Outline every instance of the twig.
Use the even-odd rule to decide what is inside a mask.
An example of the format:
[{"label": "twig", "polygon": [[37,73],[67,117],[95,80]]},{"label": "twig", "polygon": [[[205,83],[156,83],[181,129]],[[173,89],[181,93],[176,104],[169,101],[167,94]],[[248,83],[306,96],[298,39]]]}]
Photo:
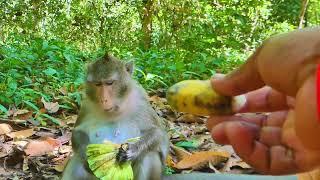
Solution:
[{"label": "twig", "polygon": [[299,29],[303,28],[305,14],[307,10],[307,5],[308,7],[309,0],[303,0],[302,5],[300,16]]}]

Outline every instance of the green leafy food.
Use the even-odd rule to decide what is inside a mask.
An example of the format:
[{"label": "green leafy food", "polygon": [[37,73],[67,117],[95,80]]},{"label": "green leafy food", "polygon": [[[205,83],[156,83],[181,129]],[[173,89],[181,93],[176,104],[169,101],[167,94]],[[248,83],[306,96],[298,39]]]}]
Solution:
[{"label": "green leafy food", "polygon": [[[92,170],[95,176],[102,180],[132,180],[134,176],[133,171],[130,160],[121,164],[116,161],[116,156],[119,151],[119,149],[121,145],[113,143],[109,141],[104,142],[106,143],[100,144],[89,144],[87,147],[87,155],[89,168]],[[127,143],[139,141],[139,137],[136,138],[129,139],[128,138]]]}]

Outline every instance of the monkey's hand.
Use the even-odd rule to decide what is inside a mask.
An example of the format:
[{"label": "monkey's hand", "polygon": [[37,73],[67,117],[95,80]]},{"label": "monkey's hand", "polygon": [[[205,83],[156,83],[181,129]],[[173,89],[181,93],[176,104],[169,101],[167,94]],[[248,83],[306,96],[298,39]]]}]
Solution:
[{"label": "monkey's hand", "polygon": [[117,162],[122,163],[133,160],[137,157],[139,153],[138,154],[138,149],[135,143],[124,143],[123,145],[122,143],[119,149],[119,152],[117,153],[116,158]]}]

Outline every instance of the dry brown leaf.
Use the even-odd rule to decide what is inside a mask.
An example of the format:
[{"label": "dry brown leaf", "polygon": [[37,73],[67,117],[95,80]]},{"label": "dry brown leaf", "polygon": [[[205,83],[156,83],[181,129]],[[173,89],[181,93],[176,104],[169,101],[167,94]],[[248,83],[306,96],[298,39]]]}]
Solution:
[{"label": "dry brown leaf", "polygon": [[4,143],[2,145],[1,143],[0,150],[0,158],[6,157],[8,155],[13,152],[13,146],[12,144]]},{"label": "dry brown leaf", "polygon": [[32,118],[33,113],[34,112],[30,111],[29,112],[22,114],[17,115],[16,118],[17,119],[22,120],[26,120],[30,118],[31,116]]},{"label": "dry brown leaf", "polygon": [[162,102],[162,98],[156,95],[152,95],[154,96],[148,97],[148,100],[152,102],[156,102],[157,103],[158,102]]},{"label": "dry brown leaf", "polygon": [[27,156],[24,156],[22,170],[25,172],[29,170],[28,162],[29,160]]},{"label": "dry brown leaf", "polygon": [[207,163],[211,161],[212,165],[216,165],[222,162],[225,162],[230,156],[230,154],[226,152],[208,151],[204,151],[202,152],[196,152],[190,156],[188,156],[183,159],[179,162],[177,163],[176,168],[181,169],[197,169]]},{"label": "dry brown leaf", "polygon": [[63,94],[63,95],[67,95],[68,93],[68,91],[66,87],[61,87],[59,90],[59,92]]},{"label": "dry brown leaf", "polygon": [[67,157],[60,163],[54,166],[54,169],[58,172],[63,172],[64,169],[68,162],[70,158],[70,156]]},{"label": "dry brown leaf", "polygon": [[9,133],[6,135],[9,136],[11,138],[22,139],[32,136],[35,132],[33,129],[33,128],[29,129],[13,132]]},{"label": "dry brown leaf", "polygon": [[166,161],[166,165],[170,167],[175,167],[176,165],[177,164],[173,161],[173,157],[169,154],[167,157]]},{"label": "dry brown leaf", "polygon": [[298,179],[301,180],[320,180],[320,168],[319,168],[317,169],[316,169],[312,171],[307,172],[298,174]]},{"label": "dry brown leaf", "polygon": [[24,150],[25,154],[31,156],[41,156],[53,151],[53,150],[61,145],[60,141],[49,137],[45,138],[42,139],[44,140],[37,140],[29,142],[26,146]]},{"label": "dry brown leaf", "polygon": [[42,97],[41,101],[44,105],[45,109],[50,113],[56,113],[59,109],[59,104],[58,102],[52,103],[54,102],[46,102],[44,98]]},{"label": "dry brown leaf", "polygon": [[72,146],[66,145],[64,145],[59,148],[59,152],[60,154],[71,153],[72,151]]},{"label": "dry brown leaf", "polygon": [[54,147],[60,147],[61,145],[61,141],[60,140],[49,137],[44,137],[46,138],[42,138],[40,139],[44,139],[42,140],[47,142]]},{"label": "dry brown leaf", "polygon": [[193,154],[180,147],[172,145],[173,146],[171,146],[175,153],[178,159],[178,161],[180,161],[185,158]]},{"label": "dry brown leaf", "polygon": [[66,117],[63,121],[66,122],[67,125],[74,124],[75,124],[76,121],[78,117],[78,115],[74,115]]},{"label": "dry brown leaf", "polygon": [[204,123],[204,118],[201,118],[201,117],[190,114],[184,114],[178,118],[177,119],[176,121],[178,122],[191,123]]},{"label": "dry brown leaf", "polygon": [[58,140],[62,143],[60,144],[64,144],[70,141],[71,139],[72,133],[68,132],[66,133],[56,139]]},{"label": "dry brown leaf", "polygon": [[11,116],[16,117],[16,116],[24,114],[29,113],[29,110],[23,109],[17,109],[19,110],[15,109],[12,109],[8,111],[8,116]]},{"label": "dry brown leaf", "polygon": [[221,172],[215,168],[213,164],[210,162],[209,163],[209,168],[213,170],[216,174],[221,174]]},{"label": "dry brown leaf", "polygon": [[28,143],[28,141],[23,140],[21,141],[14,141],[11,143],[23,149]]},{"label": "dry brown leaf", "polygon": [[0,135],[9,133],[14,129],[8,124],[2,123],[4,124],[0,124]]}]

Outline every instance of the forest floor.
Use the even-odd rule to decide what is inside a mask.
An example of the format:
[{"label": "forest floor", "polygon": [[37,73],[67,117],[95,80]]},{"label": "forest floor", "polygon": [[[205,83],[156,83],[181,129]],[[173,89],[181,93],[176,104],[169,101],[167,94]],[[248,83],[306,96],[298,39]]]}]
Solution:
[{"label": "forest floor", "polygon": [[[48,124],[44,127],[38,125],[31,120],[32,112],[25,110],[20,110],[11,110],[7,119],[0,119],[0,180],[41,179],[58,179],[72,153],[71,142],[71,136],[72,128],[77,118],[77,114],[68,114],[60,117],[60,126]],[[212,139],[205,125],[206,117],[202,117],[179,113],[172,110],[163,97],[163,93],[159,93],[149,97],[150,102],[160,117],[162,117],[171,141],[170,153],[167,159],[167,163],[166,174],[201,172],[222,173],[245,174],[250,174],[254,173],[252,169],[235,154],[231,146],[226,145],[222,146],[215,143]]]}]

